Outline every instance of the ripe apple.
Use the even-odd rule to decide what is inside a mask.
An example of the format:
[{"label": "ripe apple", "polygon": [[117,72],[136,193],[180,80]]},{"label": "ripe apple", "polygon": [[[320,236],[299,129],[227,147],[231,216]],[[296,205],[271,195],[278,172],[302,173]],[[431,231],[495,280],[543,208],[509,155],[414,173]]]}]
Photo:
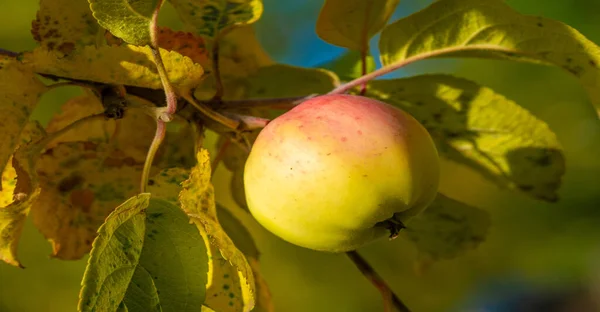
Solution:
[{"label": "ripe apple", "polygon": [[274,234],[293,244],[320,251],[341,252],[353,250],[384,236],[395,237],[406,221],[424,210],[436,196],[439,179],[439,160],[435,145],[426,129],[408,113],[380,101],[365,97],[349,95],[324,95],[310,99],[271,121],[259,134],[252,148],[244,169],[245,192],[249,210],[259,223]]}]

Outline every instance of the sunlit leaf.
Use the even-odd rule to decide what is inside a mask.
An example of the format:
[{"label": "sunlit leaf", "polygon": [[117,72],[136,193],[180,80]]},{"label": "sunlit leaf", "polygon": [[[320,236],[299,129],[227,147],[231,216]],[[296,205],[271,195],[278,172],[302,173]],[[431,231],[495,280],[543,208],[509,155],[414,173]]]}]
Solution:
[{"label": "sunlit leaf", "polygon": [[437,260],[453,258],[475,248],[484,241],[488,233],[491,222],[489,212],[471,206],[438,193],[437,197],[434,201],[423,213],[409,221],[406,231],[408,238],[415,243],[421,257],[423,257],[433,260]]},{"label": "sunlit leaf", "polygon": [[369,40],[384,27],[392,15],[400,0],[326,0],[321,10],[317,21],[316,28],[317,35],[322,39],[332,44],[358,51],[368,51]]},{"label": "sunlit leaf", "polygon": [[178,207],[167,201],[154,198],[150,199],[150,194],[146,193],[132,198],[116,209],[107,219],[100,229],[98,238],[95,242],[84,277],[79,306],[79,311],[95,311],[99,310],[116,311],[199,311],[204,301],[208,267],[207,250],[200,234],[194,225],[189,224],[188,218]]},{"label": "sunlit leaf", "polygon": [[586,88],[593,103],[600,108],[600,48],[570,26],[547,18],[523,15],[514,10],[501,0],[441,0],[435,2],[424,10],[393,23],[384,29],[381,35],[379,46],[382,64],[387,65],[404,62],[410,59],[417,59],[440,56],[497,58],[531,62],[557,66],[575,75]]},{"label": "sunlit leaf", "polygon": [[111,311],[116,311],[130,285],[133,276],[139,262],[146,235],[146,215],[144,211],[148,208],[150,201],[150,194],[145,193],[131,198],[115,209],[98,230],[98,238],[94,241],[88,264],[83,278],[78,311],[93,311],[100,309]]},{"label": "sunlit leaf", "polygon": [[209,280],[206,286],[206,300],[204,305],[215,311],[224,312],[249,311],[248,307],[243,294],[244,281],[242,281],[243,277],[229,261],[223,257],[219,249],[216,245],[210,243],[210,237],[204,236],[208,243],[209,251]]},{"label": "sunlit leaf", "polygon": [[2,204],[0,207],[0,260],[12,265],[22,267],[17,257],[17,248],[25,220],[30,210],[32,204],[37,198],[40,191],[37,176],[33,167],[36,161],[37,154],[34,152],[38,149],[32,148],[38,140],[42,138],[45,134],[38,122],[29,122],[23,130],[19,139],[19,146],[13,155],[11,163],[5,166],[2,175],[2,190],[0,190],[0,197]]},{"label": "sunlit leaf", "polygon": [[[100,47],[88,46],[81,48],[67,58],[63,58],[53,51],[41,48],[36,48],[32,52],[23,53],[22,62],[34,72],[64,77],[110,84],[134,86],[155,89],[162,89],[162,84],[149,47],[138,47],[129,45],[121,46],[104,46]],[[187,92],[201,82],[204,73],[201,66],[195,63],[189,58],[176,52],[161,50],[161,55],[167,71],[168,76],[173,86],[181,92]]]},{"label": "sunlit leaf", "polygon": [[256,308],[252,311],[271,312],[275,310],[271,299],[271,294],[266,281],[261,277],[259,260],[260,254],[258,249],[250,233],[247,229],[228,209],[221,205],[217,205],[217,213],[220,224],[235,244],[237,248],[245,254],[250,265],[256,282]]},{"label": "sunlit leaf", "polygon": [[34,224],[53,246],[53,256],[62,259],[79,259],[90,250],[98,228],[116,206],[138,193],[143,162],[137,162],[132,158],[124,155],[122,151],[111,148],[109,144],[99,144],[88,142],[70,142],[59,144],[42,155],[37,166],[42,192],[32,208],[32,213]]},{"label": "sunlit leaf", "polygon": [[19,138],[30,117],[32,112],[36,106],[40,97],[46,90],[45,86],[35,75],[35,74],[11,58],[0,56],[0,114],[5,117],[0,124],[0,131],[3,135],[0,141],[0,168],[3,169],[11,155],[19,143]]},{"label": "sunlit leaf", "polygon": [[404,109],[412,115],[426,127],[436,142],[441,155],[453,161],[466,165],[500,185],[516,188],[535,198],[552,202],[558,200],[557,192],[565,169],[565,161],[562,149],[555,135],[544,122],[510,100],[488,88],[479,85],[471,81],[446,75],[423,75],[410,78],[374,81],[369,84],[368,95]]},{"label": "sunlit leaf", "polygon": [[90,9],[89,3],[84,0],[41,0],[39,3],[39,9],[37,13],[36,18],[32,23],[32,34],[34,39],[43,47],[49,50],[57,51],[66,56],[79,47],[96,44],[97,34],[103,31],[94,18]]},{"label": "sunlit leaf", "polygon": [[212,39],[218,36],[223,31],[235,26],[247,25],[253,23],[259,19],[263,11],[263,7],[262,0],[170,0],[187,28],[201,35]]},{"label": "sunlit leaf", "polygon": [[218,259],[217,254],[222,256],[224,262],[232,265],[234,270],[238,274],[240,281],[244,310],[247,311],[251,310],[255,304],[255,280],[248,262],[242,252],[238,250],[233,242],[225,232],[218,221],[214,197],[214,189],[210,181],[211,174],[210,159],[207,150],[203,150],[197,154],[198,164],[193,168],[189,179],[183,183],[183,189],[180,194],[179,198],[181,206],[184,210],[199,227],[218,251],[212,255],[213,265],[220,264],[214,259]]},{"label": "sunlit leaf", "polygon": [[[341,80],[348,81],[359,77],[363,75],[363,70],[362,66],[361,53],[357,51],[348,51],[339,57],[318,67],[330,70],[337,74]],[[374,58],[370,55],[366,55],[366,63],[365,72],[367,73],[372,71],[376,69],[376,64]]]},{"label": "sunlit leaf", "polygon": [[123,301],[124,306],[130,311],[154,311],[195,312],[200,310],[205,299],[208,265],[208,256],[205,244],[202,237],[195,226],[189,223],[189,218],[175,205],[161,199],[152,198],[146,212],[146,233],[144,243],[137,267]]},{"label": "sunlit leaf", "polygon": [[150,24],[152,14],[157,5],[158,0],[88,0],[94,17],[102,27],[108,29],[111,33],[129,43],[136,45],[145,45],[150,43]]}]

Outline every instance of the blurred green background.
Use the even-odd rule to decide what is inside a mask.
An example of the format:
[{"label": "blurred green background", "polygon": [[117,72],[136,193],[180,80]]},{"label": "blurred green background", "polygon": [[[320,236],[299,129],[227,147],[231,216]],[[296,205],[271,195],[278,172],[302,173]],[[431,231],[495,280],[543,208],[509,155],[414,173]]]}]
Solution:
[{"label": "blurred green background", "polygon": [[[584,92],[575,79],[558,69],[499,61],[471,60],[424,61],[410,66],[399,75],[427,72],[447,72],[475,80],[494,89],[512,99],[548,123],[558,136],[565,149],[567,169],[560,192],[561,202],[554,204],[540,203],[518,193],[498,189],[474,173],[451,163],[444,163],[441,189],[451,196],[490,211],[493,218],[493,227],[487,241],[479,248],[457,259],[439,262],[423,273],[415,269],[416,251],[407,240],[382,241],[369,246],[360,251],[414,312],[462,311],[600,311],[600,304],[594,308],[581,302],[586,297],[600,296],[600,123]],[[239,214],[254,236],[262,253],[261,268],[270,286],[277,311],[382,311],[380,295],[344,255],[334,255],[315,252],[290,245],[266,232],[247,215]],[[26,269],[22,270],[0,263],[0,312],[39,311],[75,311],[80,281],[87,259],[69,262],[49,259],[50,246],[28,221],[21,240],[19,256]],[[265,14],[257,24],[258,35],[268,52],[278,61],[303,66],[315,66],[340,54],[343,50],[325,43],[316,37],[314,26],[322,1],[287,1],[265,0]],[[600,45],[600,0],[520,0],[507,2],[521,12],[558,19],[576,28],[594,42]],[[0,8],[0,48],[21,52],[36,46],[30,34],[30,27],[38,6],[38,0],[1,0]],[[45,123],[65,100],[80,92],[75,88],[54,89],[44,96],[35,117]],[[580,306],[563,310],[547,308],[518,310],[513,304],[524,305],[548,297],[555,299],[567,298]],[[221,202],[234,205],[227,191],[227,172],[221,167],[217,172],[216,188]],[[405,16],[432,2],[420,0],[403,0],[394,18]],[[161,18],[165,24],[177,24],[168,6]]]}]

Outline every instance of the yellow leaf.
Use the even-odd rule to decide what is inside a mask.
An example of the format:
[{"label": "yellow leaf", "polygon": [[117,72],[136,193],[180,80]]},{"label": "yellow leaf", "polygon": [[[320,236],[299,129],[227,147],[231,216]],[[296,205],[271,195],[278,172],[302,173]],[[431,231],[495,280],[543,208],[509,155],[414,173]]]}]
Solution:
[{"label": "yellow leaf", "polygon": [[35,201],[39,194],[38,180],[33,167],[36,160],[37,154],[33,154],[29,144],[38,140],[44,136],[44,132],[40,125],[36,122],[29,122],[21,134],[20,145],[15,152],[10,165],[6,166],[2,173],[2,189],[0,192],[0,197],[2,201],[2,206],[0,206],[0,260],[12,265],[22,267],[17,258],[17,247],[25,220],[30,210],[31,204]]},{"label": "yellow leaf", "polygon": [[[78,120],[88,116],[104,112],[103,106],[96,96],[89,94],[77,96],[70,99],[61,106],[61,111],[53,116],[46,127],[46,131],[50,133],[60,130],[65,127]],[[107,122],[101,119],[97,119],[87,122],[86,124],[71,130],[63,134],[48,145],[48,149],[61,142],[74,142],[79,141],[102,142],[108,142],[113,134],[114,130],[114,121]]]},{"label": "yellow leaf", "polygon": [[138,162],[105,144],[86,142],[68,142],[59,144],[44,153],[38,162],[37,169],[42,190],[38,199],[31,208],[34,224],[52,244],[54,257],[65,259],[79,259],[91,249],[91,245],[96,236],[98,228],[113,209],[129,198],[138,193],[143,162]]},{"label": "yellow leaf", "polygon": [[[62,57],[54,51],[50,51],[43,48],[38,48],[24,54],[22,61],[26,66],[35,72],[45,74],[68,78],[77,79],[109,84],[134,86],[155,89],[162,89],[162,84],[151,54],[150,47],[138,47],[129,45],[121,46],[104,46],[100,47],[86,46],[75,51],[67,57]],[[204,72],[201,66],[195,63],[189,58],[175,52],[161,49],[161,55],[170,81],[179,93],[187,93],[202,81]]]},{"label": "yellow leaf", "polygon": [[317,21],[316,28],[317,35],[322,39],[332,44],[347,48],[354,50],[364,51],[368,51],[370,39],[383,28],[392,15],[400,0],[326,0],[321,10]]},{"label": "yellow leaf", "polygon": [[236,218],[236,216],[224,206],[217,204],[218,218],[221,225],[228,235],[233,241],[238,249],[244,253],[249,263],[253,273],[256,284],[256,308],[252,311],[268,312],[272,312],[274,309],[269,288],[266,281],[262,277],[260,271],[260,266],[259,261],[260,253],[255,243],[251,234],[240,220]]},{"label": "yellow leaf", "polygon": [[41,0],[39,4],[39,9],[37,13],[36,18],[32,23],[32,34],[34,39],[44,48],[55,51],[63,56],[69,54],[78,47],[95,44],[97,39],[97,34],[104,31],[98,24],[92,15],[88,1],[56,0]]},{"label": "yellow leaf", "polygon": [[19,138],[30,117],[32,112],[36,106],[41,95],[47,90],[45,86],[35,75],[32,71],[26,68],[13,59],[4,56],[0,56],[0,115],[5,116],[0,124],[0,132],[4,135],[0,141],[0,169],[3,169],[11,155],[19,143]]},{"label": "yellow leaf", "polygon": [[189,32],[175,31],[166,27],[160,27],[158,35],[158,44],[160,48],[170,51],[175,51],[183,55],[188,57],[193,61],[200,64],[206,68],[210,61],[204,39]]},{"label": "yellow leaf", "polygon": [[248,311],[243,298],[242,281],[243,277],[230,262],[222,256],[218,248],[213,244],[211,244],[210,240],[205,233],[202,233],[206,243],[209,254],[209,262],[208,279],[205,305],[215,311],[224,312]]},{"label": "yellow leaf", "polygon": [[210,181],[211,175],[210,158],[206,150],[201,150],[197,155],[198,164],[192,170],[189,179],[183,183],[183,189],[179,195],[179,199],[182,209],[190,216],[192,221],[197,224],[203,233],[209,238],[210,244],[217,248],[217,253],[213,254],[213,258],[218,259],[216,255],[219,255],[232,266],[239,275],[244,305],[244,311],[249,311],[255,306],[255,282],[252,270],[247,260],[242,252],[238,250],[232,240],[225,232],[217,220],[216,205],[214,199],[214,189]]}]

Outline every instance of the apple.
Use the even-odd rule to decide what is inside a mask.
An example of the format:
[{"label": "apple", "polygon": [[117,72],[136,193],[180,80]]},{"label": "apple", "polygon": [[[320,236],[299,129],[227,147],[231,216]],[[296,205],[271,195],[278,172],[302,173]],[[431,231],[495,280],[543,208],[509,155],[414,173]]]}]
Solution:
[{"label": "apple", "polygon": [[296,245],[320,251],[341,252],[353,250],[387,235],[393,238],[409,219],[424,210],[436,196],[439,179],[439,159],[435,145],[427,130],[409,114],[395,107],[371,98],[351,95],[324,95],[309,99],[271,121],[259,134],[251,150],[244,168],[245,195],[250,212],[261,225],[284,240]]}]

